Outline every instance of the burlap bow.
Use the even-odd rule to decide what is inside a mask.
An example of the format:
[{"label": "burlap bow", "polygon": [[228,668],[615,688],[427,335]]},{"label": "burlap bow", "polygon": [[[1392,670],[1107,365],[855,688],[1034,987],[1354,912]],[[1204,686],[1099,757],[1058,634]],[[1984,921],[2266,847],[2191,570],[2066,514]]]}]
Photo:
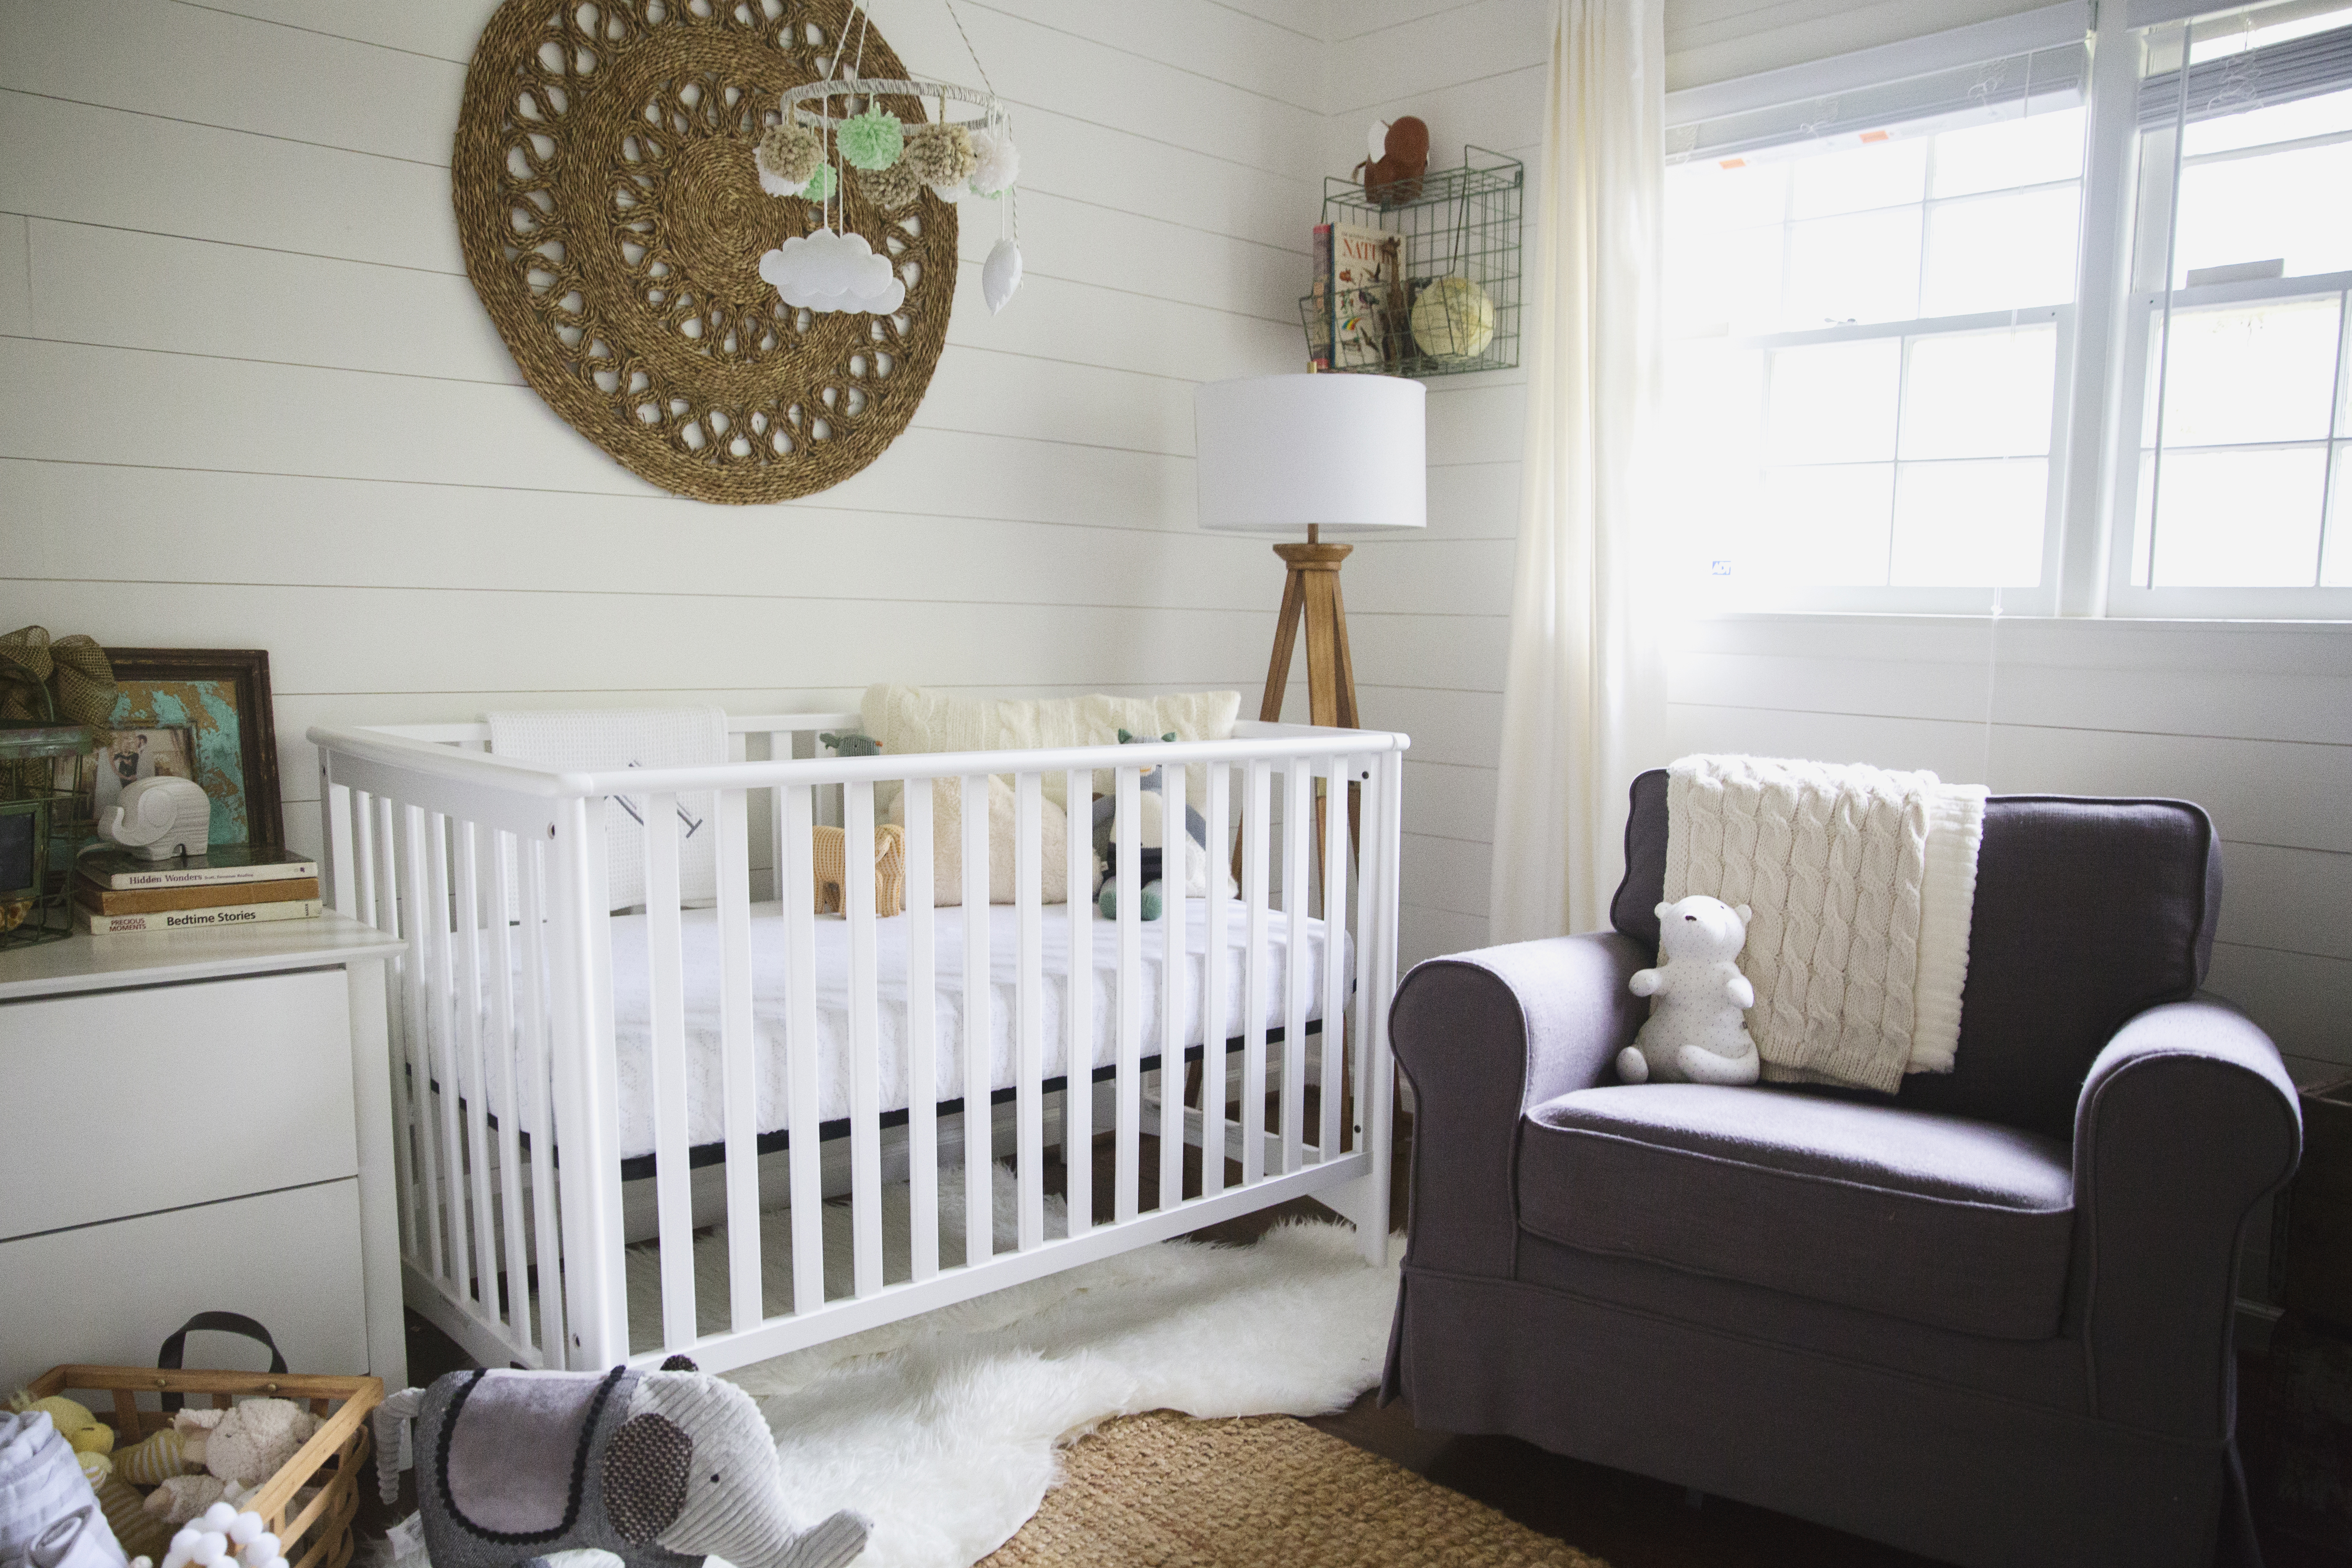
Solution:
[{"label": "burlap bow", "polygon": [[74,635],[52,641],[47,629],[35,625],[0,637],[0,719],[64,721],[100,726],[110,723],[118,698],[114,676],[103,648],[89,636]]}]

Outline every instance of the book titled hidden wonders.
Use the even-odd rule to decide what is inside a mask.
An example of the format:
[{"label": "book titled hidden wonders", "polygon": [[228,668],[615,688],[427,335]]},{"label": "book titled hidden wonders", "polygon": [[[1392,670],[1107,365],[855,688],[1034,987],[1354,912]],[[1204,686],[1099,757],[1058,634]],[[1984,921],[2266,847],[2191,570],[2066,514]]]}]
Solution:
[{"label": "book titled hidden wonders", "polygon": [[78,873],[100,889],[123,889],[261,881],[282,879],[316,879],[320,873],[317,860],[286,849],[268,847],[223,845],[211,847],[205,855],[152,859],[131,851],[117,849],[92,851],[77,858]]}]

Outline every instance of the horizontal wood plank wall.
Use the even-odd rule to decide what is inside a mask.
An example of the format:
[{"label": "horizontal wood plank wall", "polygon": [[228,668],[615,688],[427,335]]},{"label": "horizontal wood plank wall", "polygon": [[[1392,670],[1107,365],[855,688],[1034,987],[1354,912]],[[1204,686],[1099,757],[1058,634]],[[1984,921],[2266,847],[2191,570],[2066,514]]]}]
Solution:
[{"label": "horizontal wood plank wall", "polygon": [[[1995,791],[2188,796],[2213,813],[2225,842],[2226,900],[2210,984],[2269,1028],[2305,1080],[2352,1065],[2352,626],[2003,620],[1847,616],[1741,618],[1691,626],[1670,664],[1670,752],[1744,751],[1932,768],[1948,779],[1987,782]],[[1393,612],[1354,632],[1359,669],[1410,672],[1363,692],[1367,720],[1409,730],[1403,927],[1407,962],[1483,943],[1525,400],[1522,375],[1499,373],[1430,382],[1431,525],[1424,538],[1364,541],[1347,569],[1350,602]],[[1381,0],[1336,10],[1325,167],[1339,172],[1360,158],[1369,121],[1412,112],[1429,121],[1439,163],[1475,142],[1535,163],[1548,54],[1549,0]],[[1667,16],[1670,85],[1690,86],[2032,7],[1993,0],[1952,5],[1679,0]]]},{"label": "horizontal wood plank wall", "polygon": [[[466,60],[496,0],[8,1],[0,17],[0,375],[13,390],[0,422],[0,630],[33,622],[117,644],[269,648],[290,837],[317,845],[313,723],[465,720],[493,707],[720,703],[739,710],[849,707],[874,679],[1033,694],[1258,686],[1280,583],[1260,544],[1193,529],[1191,388],[1198,380],[1294,368],[1326,53],[1318,0],[1184,0],[1113,8],[1085,0],[1000,0],[959,8],[1022,140],[1024,289],[999,317],[979,300],[978,267],[998,236],[993,203],[965,206],[958,295],[940,369],[910,429],[863,474],[799,503],[736,510],[673,499],[615,465],[554,416],[522,382],[462,272],[446,172]],[[886,5],[878,21],[913,71],[965,80],[974,69],[942,5]]]}]

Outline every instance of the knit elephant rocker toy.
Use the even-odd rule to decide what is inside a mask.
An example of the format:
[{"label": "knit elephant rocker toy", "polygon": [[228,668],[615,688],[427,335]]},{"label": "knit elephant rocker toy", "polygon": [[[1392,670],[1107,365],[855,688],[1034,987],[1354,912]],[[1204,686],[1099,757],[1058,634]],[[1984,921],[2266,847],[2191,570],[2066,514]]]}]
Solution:
[{"label": "knit elephant rocker toy", "polygon": [[807,1530],[796,1529],[787,1514],[779,1458],[759,1407],[742,1390],[673,1355],[653,1373],[619,1367],[604,1373],[486,1370],[459,1372],[389,1396],[375,1414],[380,1487],[387,1504],[397,1496],[400,1420],[414,1418],[418,1507],[432,1568],[504,1568],[583,1549],[612,1552],[631,1568],[694,1568],[710,1555],[740,1568],[841,1568],[862,1552],[871,1524],[860,1515],[840,1510]]}]

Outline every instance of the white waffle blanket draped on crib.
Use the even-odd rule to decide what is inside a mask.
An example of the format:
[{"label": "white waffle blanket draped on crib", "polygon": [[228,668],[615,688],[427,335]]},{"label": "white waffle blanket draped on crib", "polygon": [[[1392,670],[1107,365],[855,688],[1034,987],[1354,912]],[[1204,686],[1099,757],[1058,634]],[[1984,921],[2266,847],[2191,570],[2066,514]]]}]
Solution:
[{"label": "white waffle blanket draped on crib", "polygon": [[[720,960],[716,911],[681,912],[688,1142],[699,1144],[723,1141],[723,1068],[719,1033]],[[621,1158],[654,1152],[654,1099],[645,916],[612,918],[614,1005],[619,1089]],[[770,1132],[788,1126],[786,930],[780,904],[752,905],[751,929],[758,1128]],[[822,917],[814,922],[820,1121],[850,1114],[848,923]],[[877,921],[879,1101],[886,1111],[908,1107],[908,916]],[[952,908],[934,917],[936,1072],[940,1100],[961,1099],[963,1079],[964,915]],[[1011,906],[990,907],[991,1088],[1001,1090],[1016,1083],[1018,911]],[[1042,910],[1044,1078],[1064,1072],[1069,905],[1052,905]],[[1115,922],[1094,921],[1092,1068],[1117,1060],[1118,932]],[[1206,900],[1186,900],[1184,1047],[1202,1044],[1202,994],[1208,931]],[[1141,927],[1142,1057],[1160,1050],[1165,921]],[[1281,1027],[1286,1010],[1290,921],[1281,910],[1268,910],[1263,1017],[1268,1029]],[[1235,902],[1227,909],[1226,1034],[1244,1033],[1247,910]],[[1326,926],[1311,917],[1299,921],[1308,991],[1307,1019],[1320,1019]],[[1341,931],[1343,982],[1352,991],[1352,942]],[[485,1103],[499,1112],[498,1073]],[[470,1088],[471,1066],[460,1063],[460,1080]],[[494,1037],[486,1004],[483,1039]]]}]

